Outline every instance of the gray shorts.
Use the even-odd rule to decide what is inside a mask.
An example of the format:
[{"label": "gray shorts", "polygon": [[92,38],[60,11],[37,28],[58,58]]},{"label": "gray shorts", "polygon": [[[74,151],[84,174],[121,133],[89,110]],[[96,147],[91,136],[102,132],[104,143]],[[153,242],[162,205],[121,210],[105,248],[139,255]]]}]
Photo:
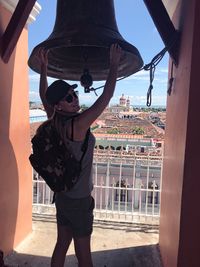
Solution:
[{"label": "gray shorts", "polygon": [[94,200],[92,196],[84,197],[86,198],[77,199],[73,199],[68,197],[63,193],[57,193],[56,196],[55,200],[57,215],[56,213],[57,220],[57,224],[61,225],[68,226],[72,229],[73,235],[75,237],[83,237],[91,235],[93,228],[93,218]]}]

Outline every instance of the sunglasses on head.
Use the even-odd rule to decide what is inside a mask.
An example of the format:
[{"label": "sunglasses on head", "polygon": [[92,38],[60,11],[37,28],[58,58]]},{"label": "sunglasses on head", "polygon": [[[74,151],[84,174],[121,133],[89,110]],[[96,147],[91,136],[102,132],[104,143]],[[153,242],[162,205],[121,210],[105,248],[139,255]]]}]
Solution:
[{"label": "sunglasses on head", "polygon": [[68,103],[72,103],[73,102],[73,98],[78,98],[78,91],[74,91],[72,94],[68,94],[65,98],[64,100]]}]

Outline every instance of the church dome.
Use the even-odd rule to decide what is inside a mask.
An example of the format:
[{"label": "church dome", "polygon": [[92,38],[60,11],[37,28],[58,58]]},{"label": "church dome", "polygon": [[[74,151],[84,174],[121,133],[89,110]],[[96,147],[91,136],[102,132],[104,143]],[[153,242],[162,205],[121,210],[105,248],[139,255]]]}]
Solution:
[{"label": "church dome", "polygon": [[124,94],[122,94],[122,97],[121,95],[120,100],[125,100]]}]

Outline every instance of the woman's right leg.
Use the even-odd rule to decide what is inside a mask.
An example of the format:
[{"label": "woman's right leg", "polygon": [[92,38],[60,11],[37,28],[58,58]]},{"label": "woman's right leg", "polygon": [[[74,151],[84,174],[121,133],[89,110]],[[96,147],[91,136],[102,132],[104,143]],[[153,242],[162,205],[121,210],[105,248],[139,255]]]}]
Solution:
[{"label": "woman's right leg", "polygon": [[79,264],[78,266],[81,267],[93,267],[91,252],[90,243],[91,237],[89,234],[89,236],[77,238],[78,237],[74,237],[74,241],[75,251]]},{"label": "woman's right leg", "polygon": [[64,265],[66,254],[70,244],[72,240],[72,233],[71,229],[67,226],[57,225],[57,240],[52,257],[51,262],[51,267],[63,267]]}]

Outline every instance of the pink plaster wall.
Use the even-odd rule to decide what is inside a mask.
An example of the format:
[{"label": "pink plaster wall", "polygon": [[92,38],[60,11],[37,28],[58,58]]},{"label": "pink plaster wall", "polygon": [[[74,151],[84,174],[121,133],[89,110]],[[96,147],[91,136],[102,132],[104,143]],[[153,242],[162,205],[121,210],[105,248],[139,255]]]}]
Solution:
[{"label": "pink plaster wall", "polygon": [[[28,73],[27,61],[28,57],[28,31],[24,28],[19,40],[16,48],[7,64],[0,59],[0,140],[0,213],[0,249],[7,253],[10,251],[32,231],[32,171],[28,161],[28,157],[30,153],[30,137],[29,114]],[[2,36],[11,16],[10,12],[0,5],[0,36]]]},{"label": "pink plaster wall", "polygon": [[200,162],[200,150],[199,133],[200,129],[199,112],[199,106],[198,101],[200,97],[199,82],[199,67],[198,67],[200,56],[199,49],[200,45],[199,36],[200,22],[199,18],[200,10],[200,3],[196,0],[181,0],[175,13],[173,18],[174,24],[182,31],[179,60],[178,68],[174,68],[174,75],[175,79],[172,93],[167,100],[167,119],[165,141],[165,147],[163,173],[163,179],[161,203],[160,236],[159,243],[164,267],[200,267],[199,253],[200,249],[199,245],[200,229],[199,231],[200,220],[199,203],[198,199],[200,184],[199,166]]}]

